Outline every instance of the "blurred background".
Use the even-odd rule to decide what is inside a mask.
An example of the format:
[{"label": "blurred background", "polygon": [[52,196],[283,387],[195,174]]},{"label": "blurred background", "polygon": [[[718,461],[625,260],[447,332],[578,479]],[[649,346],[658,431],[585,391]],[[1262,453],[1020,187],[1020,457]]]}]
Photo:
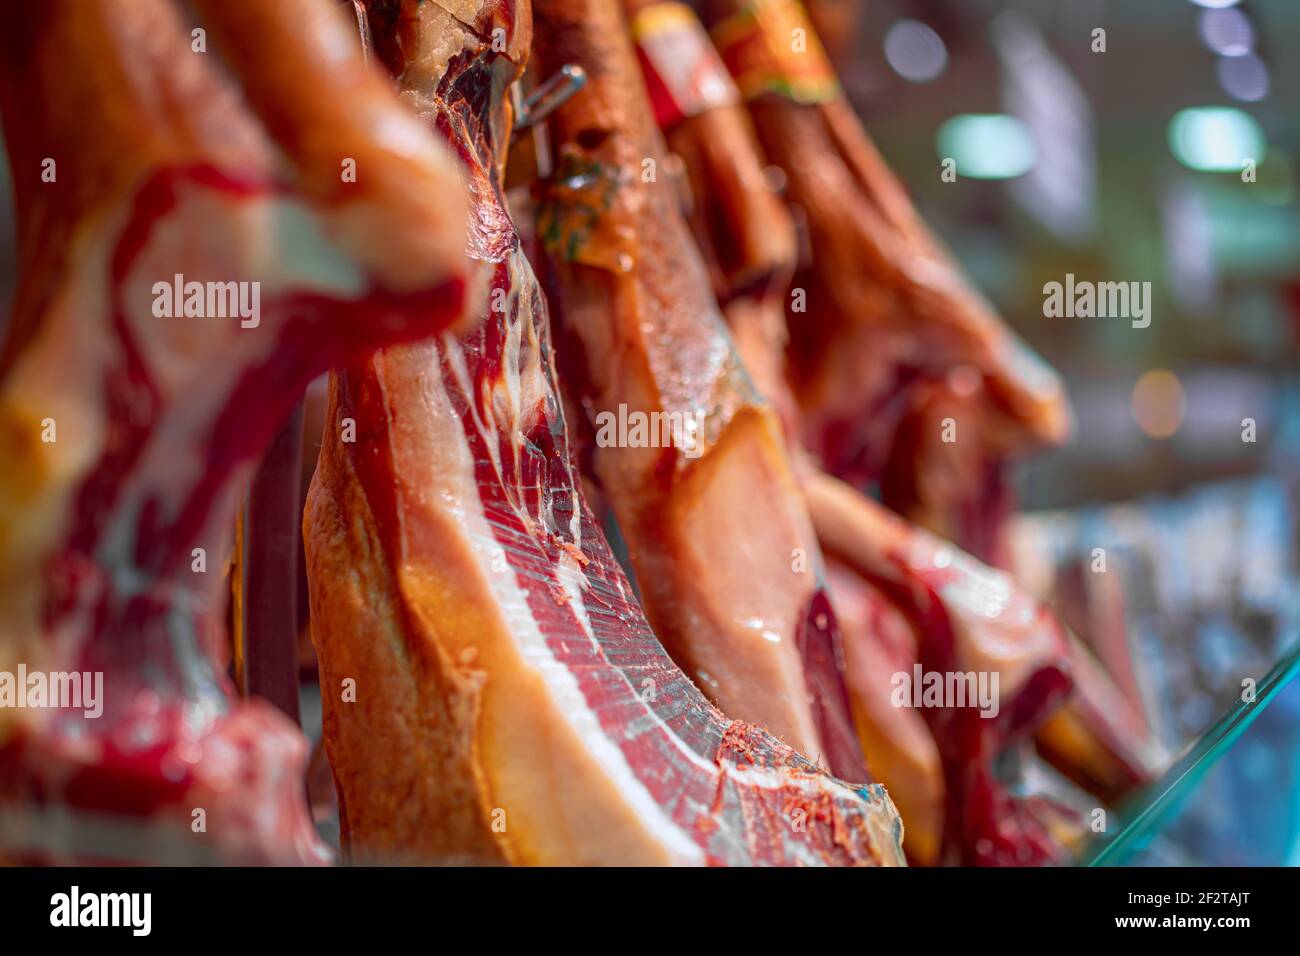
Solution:
[{"label": "blurred background", "polygon": [[[1017,571],[1092,642],[1170,752],[1188,754],[1170,777],[1129,811],[1129,824],[1155,805],[1112,863],[1300,864],[1300,690],[1290,652],[1300,631],[1296,517],[1300,486],[1300,221],[1297,205],[1300,117],[1300,3],[1290,0],[879,0],[863,5],[831,0],[819,4],[822,29],[860,115],[925,215],[1011,324],[1065,376],[1077,418],[1076,439],[1065,449],[1026,462],[1019,495],[1026,512],[1016,527]],[[1076,281],[1151,283],[1150,326],[1136,329],[1126,318],[1045,317],[1045,283]],[[1276,665],[1275,697],[1244,701]],[[942,176],[945,159],[955,160],[956,178]]]}]

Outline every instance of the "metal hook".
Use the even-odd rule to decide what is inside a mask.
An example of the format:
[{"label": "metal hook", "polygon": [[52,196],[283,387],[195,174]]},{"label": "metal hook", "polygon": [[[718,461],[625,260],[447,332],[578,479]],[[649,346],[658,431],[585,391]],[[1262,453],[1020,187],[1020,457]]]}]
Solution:
[{"label": "metal hook", "polygon": [[517,133],[538,124],[585,86],[587,79],[586,71],[577,64],[566,64],[532,91],[523,101],[517,112],[514,129]]}]

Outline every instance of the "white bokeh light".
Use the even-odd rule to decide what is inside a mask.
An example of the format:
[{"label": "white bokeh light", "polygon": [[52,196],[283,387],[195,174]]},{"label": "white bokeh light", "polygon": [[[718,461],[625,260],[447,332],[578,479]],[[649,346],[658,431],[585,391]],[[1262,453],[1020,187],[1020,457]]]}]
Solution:
[{"label": "white bokeh light", "polygon": [[1267,97],[1270,87],[1270,78],[1267,66],[1261,59],[1253,54],[1243,56],[1220,59],[1217,65],[1217,71],[1220,82],[1226,92],[1236,99],[1246,102],[1257,102]]},{"label": "white bokeh light", "polygon": [[892,68],[903,77],[914,82],[928,82],[939,76],[946,66],[948,57],[945,44],[933,29],[920,21],[902,18],[891,25],[885,35],[884,48],[886,58]]},{"label": "white bokeh light", "polygon": [[1251,51],[1255,44],[1255,29],[1250,18],[1238,8],[1212,9],[1203,11],[1199,20],[1199,32],[1204,43],[1213,51],[1221,55],[1230,57],[1243,56]]}]

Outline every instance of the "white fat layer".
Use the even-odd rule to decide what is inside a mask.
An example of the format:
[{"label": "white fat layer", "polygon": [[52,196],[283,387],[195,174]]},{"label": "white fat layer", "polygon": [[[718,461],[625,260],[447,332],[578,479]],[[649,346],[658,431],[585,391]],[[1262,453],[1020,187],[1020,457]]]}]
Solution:
[{"label": "white fat layer", "polygon": [[[674,862],[685,865],[704,863],[702,850],[665,812],[638,777],[620,748],[607,736],[583,694],[573,674],[554,657],[530,610],[527,598],[515,575],[491,572],[491,562],[501,551],[479,500],[461,509],[464,530],[476,553],[495,598],[498,609],[525,662],[541,676],[559,710],[563,713],[577,738],[634,811],[646,830],[663,846]],[[576,567],[569,567],[559,577],[568,592],[585,636],[595,644],[590,625],[582,608],[580,573]],[[459,486],[469,493],[477,494],[473,473],[473,458],[466,442],[460,453],[448,456],[447,465],[457,465],[463,472]],[[443,340],[458,379],[466,372],[455,339],[447,336]],[[489,448],[497,445],[492,435],[484,435]],[[475,415],[476,428],[482,424]]]},{"label": "white fat layer", "polygon": [[470,29],[477,19],[484,0],[437,0],[420,4],[406,39],[406,65],[399,83],[404,93],[415,100],[418,106],[425,107],[433,103],[437,88],[452,58],[464,50],[472,50],[479,42]]},{"label": "white fat layer", "polygon": [[[130,573],[139,502],[157,496],[173,517],[208,466],[206,442],[212,426],[234,392],[242,375],[279,348],[279,325],[272,316],[262,316],[257,327],[241,328],[238,318],[153,317],[154,282],[171,283],[178,272],[187,280],[236,279],[259,282],[261,304],[267,307],[284,293],[303,291],[339,300],[358,299],[365,291],[363,274],[322,236],[318,222],[300,203],[275,197],[233,201],[188,189],[172,213],[158,222],[126,282],[124,294],[132,328],[150,374],[160,389],[163,409],[138,462],[129,474],[99,556],[118,568],[119,584],[134,593],[149,583],[132,581]],[[194,255],[192,235],[197,221],[211,224],[200,244],[203,255]],[[201,272],[184,269],[187,261],[204,263]]]},{"label": "white fat layer", "polygon": [[484,444],[494,469],[500,475],[502,472],[498,441],[492,440],[493,429],[488,427],[479,413],[478,404],[474,399],[477,393],[475,384],[469,373],[458,342],[452,334],[444,334],[443,339],[444,350],[460,390],[467,397],[468,413],[472,418],[476,431],[485,437]]}]

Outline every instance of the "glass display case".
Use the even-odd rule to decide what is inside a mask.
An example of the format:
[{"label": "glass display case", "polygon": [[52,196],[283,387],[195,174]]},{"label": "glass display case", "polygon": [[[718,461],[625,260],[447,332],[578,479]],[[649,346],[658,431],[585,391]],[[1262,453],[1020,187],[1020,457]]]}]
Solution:
[{"label": "glass display case", "polygon": [[1181,754],[1163,776],[1110,813],[1110,826],[1087,845],[1080,862],[1095,866],[1194,865],[1300,865],[1300,680],[1300,641],[1296,641],[1252,691],[1232,706]]}]

